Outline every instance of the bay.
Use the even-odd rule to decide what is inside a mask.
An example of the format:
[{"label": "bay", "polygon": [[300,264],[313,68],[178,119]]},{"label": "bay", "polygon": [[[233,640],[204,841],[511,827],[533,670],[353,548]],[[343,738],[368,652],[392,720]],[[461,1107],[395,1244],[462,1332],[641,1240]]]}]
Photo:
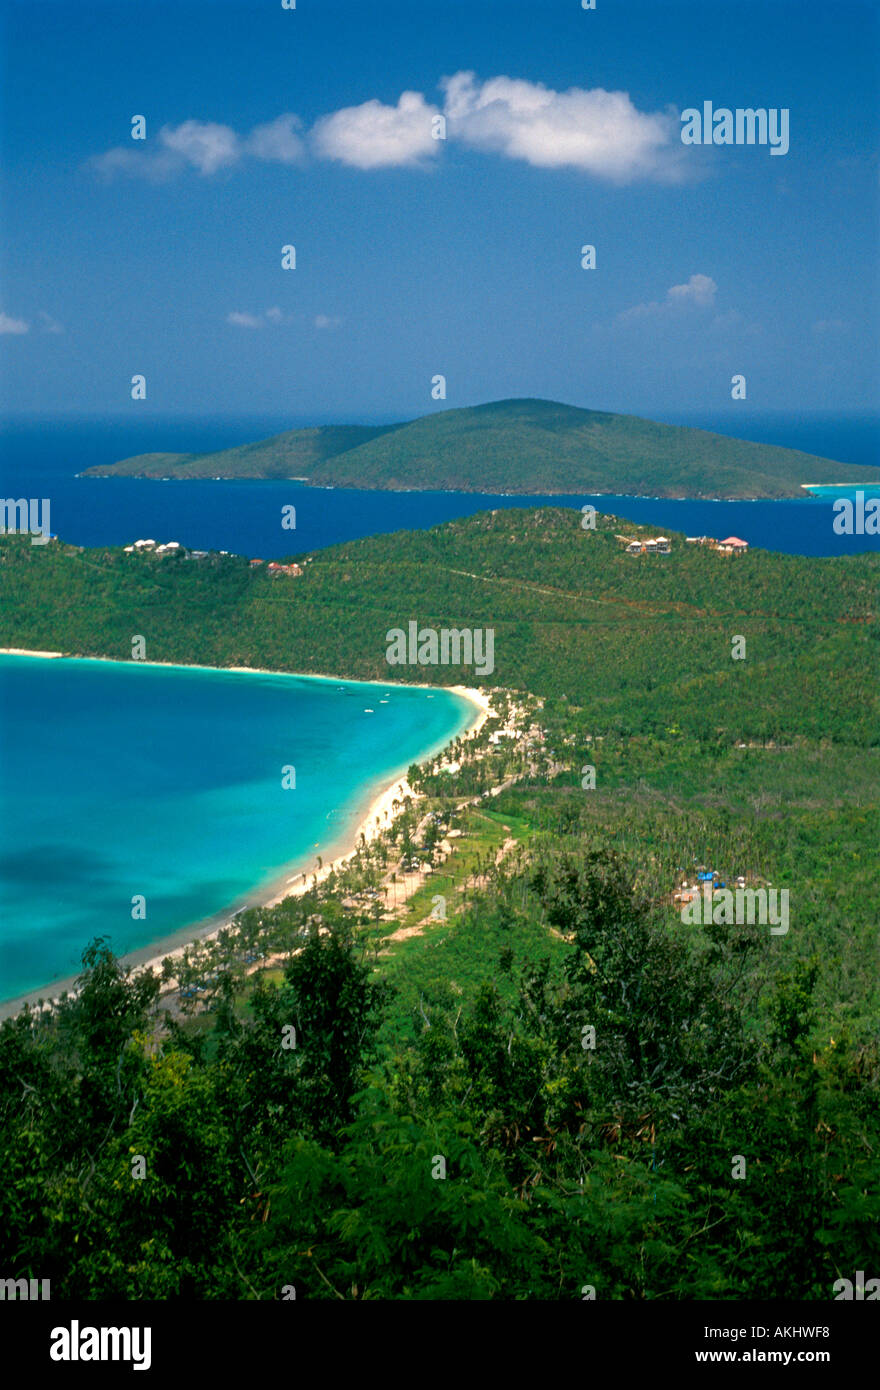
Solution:
[{"label": "bay", "polygon": [[[373,798],[417,761],[464,731],[474,718],[475,705],[451,691],[316,678],[86,660],[0,656],[0,999],[8,999],[77,972],[83,947],[95,936],[106,935],[117,954],[136,951],[233,905],[262,900],[283,874],[315,869],[318,854],[328,863],[335,848],[348,847]],[[132,900],[137,894],[146,898],[146,920],[132,918]],[[285,767],[294,767],[295,789],[281,786]]]}]

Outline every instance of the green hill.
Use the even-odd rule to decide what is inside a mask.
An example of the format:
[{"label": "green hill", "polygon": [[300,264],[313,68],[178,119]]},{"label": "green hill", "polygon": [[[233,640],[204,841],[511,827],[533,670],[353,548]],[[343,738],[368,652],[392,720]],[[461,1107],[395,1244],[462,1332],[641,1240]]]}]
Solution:
[{"label": "green hill", "polygon": [[[535,399],[505,401],[435,413],[406,424],[383,427],[331,427],[292,431],[249,445],[205,455],[148,454],[87,470],[87,475],[193,478],[301,478],[313,485],[378,489],[450,490],[521,494],[604,493],[725,498],[776,498],[800,496],[804,480],[841,475],[842,464],[798,451],[736,439],[704,431]],[[879,470],[847,465],[846,473],[869,484],[880,480]]]},{"label": "green hill", "polygon": [[[237,665],[380,680],[497,685],[578,704],[596,725],[628,733],[661,732],[671,721],[702,739],[845,739],[866,745],[877,739],[875,622],[880,557],[869,555],[820,560],[755,550],[735,561],[674,538],[670,556],[628,557],[615,537],[622,522],[600,515],[595,532],[582,529],[578,511],[543,508],[487,512],[422,531],[376,536],[320,550],[307,560],[299,578],[274,579],[242,557],[214,555],[203,560],[126,554],[118,549],[74,550],[60,544],[34,548],[23,535],[0,539],[0,646],[130,658],[132,632],[147,635],[147,659],[218,666]],[[388,665],[386,633],[415,619],[423,626],[494,630],[494,669],[486,678],[461,666]],[[732,635],[747,637],[748,660],[731,660]],[[647,530],[625,523],[628,535]]]},{"label": "green hill", "polygon": [[302,478],[310,474],[328,458],[362,445],[395,428],[395,426],[330,426],[287,431],[264,440],[202,455],[161,452],[132,456],[111,465],[93,467],[84,471],[84,476],[119,476],[153,478],[203,479],[230,478],[275,479]]}]

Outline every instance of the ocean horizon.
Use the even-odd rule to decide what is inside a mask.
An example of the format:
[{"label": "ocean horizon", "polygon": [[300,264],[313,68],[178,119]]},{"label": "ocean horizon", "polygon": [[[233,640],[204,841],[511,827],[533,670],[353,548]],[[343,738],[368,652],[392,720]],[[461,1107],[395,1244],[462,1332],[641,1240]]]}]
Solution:
[{"label": "ocean horizon", "polygon": [[[465,731],[476,715],[472,701],[448,690],[300,675],[86,659],[0,655],[0,804],[5,832],[0,864],[0,1002],[46,988],[79,972],[81,951],[95,936],[109,936],[112,950],[122,956],[190,934],[216,914],[264,900],[283,874],[315,871],[319,855],[326,864],[353,835],[377,794],[407,769]],[[133,916],[144,898],[146,917]]]}]

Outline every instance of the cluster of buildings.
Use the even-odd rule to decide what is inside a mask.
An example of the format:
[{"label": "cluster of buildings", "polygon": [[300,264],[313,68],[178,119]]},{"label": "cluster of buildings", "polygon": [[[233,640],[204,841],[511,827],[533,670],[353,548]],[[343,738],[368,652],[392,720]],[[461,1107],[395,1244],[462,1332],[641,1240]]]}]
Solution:
[{"label": "cluster of buildings", "polygon": [[[208,552],[201,550],[189,550],[176,541],[170,541],[166,543],[158,543],[153,539],[138,539],[133,544],[124,547],[125,553],[148,553],[165,556],[172,555],[179,555],[186,559],[201,559],[207,557]],[[221,551],[221,555],[229,552]]]},{"label": "cluster of buildings", "polygon": [[[654,554],[670,554],[672,547],[670,539],[663,536],[641,539],[619,535],[615,538],[624,544],[625,553],[633,555]],[[720,541],[706,536],[693,537],[689,535],[686,539],[686,544],[704,546],[724,555],[739,555],[747,553],[749,543],[733,535]]]},{"label": "cluster of buildings", "polygon": [[[274,578],[284,575],[295,577],[300,576],[304,573],[301,566],[295,563],[285,564],[277,562],[269,562],[266,568],[269,575]],[[263,565],[264,561],[259,558],[254,558],[249,561],[250,568],[254,569]]]},{"label": "cluster of buildings", "polygon": [[625,543],[625,553],[634,555],[649,554],[671,554],[671,540],[664,536],[660,536],[643,540],[635,539],[623,536],[615,537]]},{"label": "cluster of buildings", "polygon": [[[673,903],[677,905],[685,905],[702,896],[707,885],[711,888],[713,897],[731,886],[721,880],[721,875],[716,871],[701,869],[696,872],[695,878],[690,884],[685,878],[673,894]],[[736,888],[745,888],[746,880],[742,875],[731,879],[731,885]]]},{"label": "cluster of buildings", "polygon": [[738,555],[746,553],[748,549],[748,543],[742,539],[732,536],[720,541],[706,536],[699,537],[686,537],[686,544],[705,546],[721,554]]},{"label": "cluster of buildings", "polygon": [[[179,556],[185,559],[206,559],[210,552],[203,550],[189,550],[176,540],[158,544],[154,539],[137,539],[133,544],[123,547],[126,554],[151,554],[159,556]],[[270,561],[266,566],[267,573],[274,579],[283,575],[294,577],[302,575],[304,569],[296,563],[284,564]],[[257,558],[249,560],[250,568],[254,569],[263,566],[265,562],[261,559]],[[230,552],[223,550],[216,552],[226,557]]]}]

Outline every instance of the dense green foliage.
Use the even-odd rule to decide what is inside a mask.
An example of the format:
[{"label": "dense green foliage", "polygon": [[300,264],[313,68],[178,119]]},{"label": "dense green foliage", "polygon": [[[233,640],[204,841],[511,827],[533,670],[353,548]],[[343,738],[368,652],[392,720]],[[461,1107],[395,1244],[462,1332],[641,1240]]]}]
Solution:
[{"label": "dense green foliage", "polygon": [[[371,679],[497,685],[576,705],[583,728],[592,733],[663,733],[669,725],[701,740],[791,742],[796,736],[868,745],[878,740],[878,633],[876,621],[880,556],[870,555],[820,560],[755,551],[735,561],[675,538],[670,556],[628,557],[614,535],[621,522],[601,516],[595,531],[581,529],[579,513],[559,508],[485,513],[423,532],[402,532],[336,546],[314,554],[300,578],[273,579],[234,556],[192,561],[95,549],[77,552],[60,545],[32,547],[25,536],[0,539],[0,645],[129,658],[133,634],[146,637],[146,660],[259,667]],[[464,666],[388,666],[386,633],[414,618],[422,627],[493,628],[495,670],[485,677]],[[731,659],[734,636],[746,637],[746,659]]]},{"label": "dense green foliage", "polygon": [[[559,494],[580,492],[727,498],[775,498],[802,495],[801,483],[837,479],[843,465],[794,450],[744,441],[696,429],[662,424],[631,416],[588,410],[539,399],[523,399],[437,412],[403,425],[382,428],[340,427],[292,431],[252,444],[203,455],[148,454],[87,470],[92,476],[304,478],[313,485],[389,489],[432,489],[503,493]],[[847,466],[853,480],[878,481],[877,469]]]},{"label": "dense green foliage", "polygon": [[[494,719],[409,776],[421,799],[344,870],[271,908],[254,908],[165,968],[182,993],[158,999],[159,981],[127,975],[100,941],[87,949],[80,991],[52,1011],[21,1014],[0,1026],[0,1253],[5,1276],[51,1278],[53,1296],[338,1299],[580,1299],[591,1286],[599,1299],[831,1299],[835,1279],[877,1274],[880,1254],[880,1082],[878,956],[877,556],[818,561],[754,552],[736,562],[677,543],[669,557],[622,556],[612,518],[585,532],[576,512],[491,513],[416,534],[374,538],[316,554],[300,578],[271,580],[234,556],[194,561],[1,541],[2,644],[127,657],[134,633],[146,636],[148,658],[387,677],[385,630],[406,623],[495,627]],[[671,890],[701,865],[791,890],[791,930],[777,937],[758,925],[683,924]],[[400,917],[383,917],[377,886],[416,852],[433,868]],[[398,667],[395,679],[475,680],[460,668]],[[733,635],[747,635],[746,660],[731,660]],[[444,920],[429,917],[437,892],[448,904]],[[438,841],[449,832],[451,853],[435,866]]]},{"label": "dense green foliage", "polygon": [[[812,1035],[816,961],[784,969],[762,995],[750,958],[761,945],[716,933],[701,948],[669,931],[631,886],[613,852],[571,854],[547,849],[526,881],[497,886],[493,905],[474,902],[471,911],[546,913],[566,942],[541,964],[501,964],[504,989],[487,980],[463,999],[429,1004],[416,1041],[394,1044],[380,1032],[383,1002],[343,923],[310,935],[277,987],[257,986],[244,1017],[222,999],[207,1027],[157,1026],[148,989],[126,980],[102,945],[90,950],[82,993],[48,1018],[21,1016],[0,1027],[0,1138],[5,1178],[0,1203],[4,1268],[51,1279],[55,1296],[282,1298],[292,1285],[300,1298],[578,1299],[589,1284],[600,1298],[829,1298],[835,1278],[877,1261],[880,1060],[876,1045],[839,1037],[817,1050]],[[284,1049],[284,1029],[297,1026],[297,1047]],[[596,1047],[584,1047],[585,1026],[596,1027]]]}]

